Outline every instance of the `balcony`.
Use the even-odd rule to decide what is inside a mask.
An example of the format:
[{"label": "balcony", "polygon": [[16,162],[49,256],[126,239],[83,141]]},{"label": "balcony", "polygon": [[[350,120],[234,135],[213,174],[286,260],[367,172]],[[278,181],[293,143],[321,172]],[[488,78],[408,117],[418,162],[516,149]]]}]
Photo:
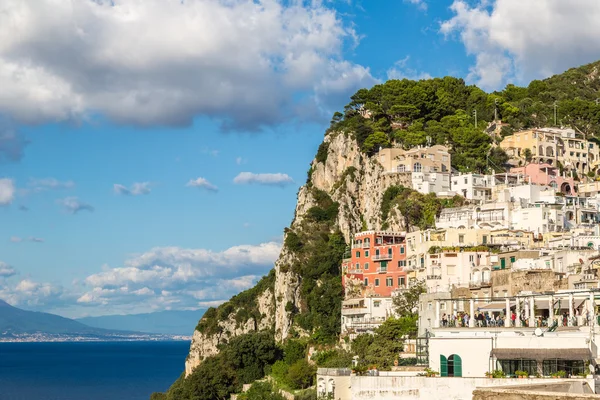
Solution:
[{"label": "balcony", "polygon": [[375,261],[392,260],[392,254],[388,254],[376,254],[372,256],[372,260]]},{"label": "balcony", "polygon": [[350,269],[345,273],[348,274],[363,274],[363,270],[357,269]]},{"label": "balcony", "polygon": [[386,273],[388,272],[387,267],[381,267],[376,269],[377,273]]},{"label": "balcony", "polygon": [[427,275],[427,280],[441,280],[442,278],[442,276],[440,275]]},{"label": "balcony", "polygon": [[368,311],[367,307],[357,307],[353,308],[343,308],[342,311],[342,315],[346,316],[353,315],[357,315],[366,314]]}]

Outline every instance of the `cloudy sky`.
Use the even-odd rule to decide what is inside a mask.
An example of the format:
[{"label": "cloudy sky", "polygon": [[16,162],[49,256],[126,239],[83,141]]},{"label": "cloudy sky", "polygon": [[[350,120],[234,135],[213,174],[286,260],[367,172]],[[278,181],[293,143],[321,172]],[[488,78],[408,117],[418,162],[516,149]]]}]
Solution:
[{"label": "cloudy sky", "polygon": [[507,82],[526,83],[600,58],[600,3],[596,0],[376,0],[111,0],[3,0],[0,4],[0,298],[24,308],[77,316],[196,308],[216,304],[249,287],[272,267],[280,249],[283,228],[292,220],[296,195],[333,111],[341,109],[353,91],[393,78],[417,79],[449,75],[459,76],[488,90],[501,89]]}]

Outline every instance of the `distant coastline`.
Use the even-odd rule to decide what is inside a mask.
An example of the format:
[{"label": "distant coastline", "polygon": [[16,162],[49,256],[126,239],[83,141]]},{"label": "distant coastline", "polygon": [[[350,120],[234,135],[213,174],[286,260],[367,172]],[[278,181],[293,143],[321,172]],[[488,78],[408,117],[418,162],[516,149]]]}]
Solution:
[{"label": "distant coastline", "polygon": [[37,342],[41,343],[60,342],[131,342],[154,341],[191,341],[192,337],[183,335],[149,334],[129,335],[99,336],[77,335],[56,335],[40,333],[38,334],[18,334],[7,336],[0,336],[0,343],[33,343]]}]

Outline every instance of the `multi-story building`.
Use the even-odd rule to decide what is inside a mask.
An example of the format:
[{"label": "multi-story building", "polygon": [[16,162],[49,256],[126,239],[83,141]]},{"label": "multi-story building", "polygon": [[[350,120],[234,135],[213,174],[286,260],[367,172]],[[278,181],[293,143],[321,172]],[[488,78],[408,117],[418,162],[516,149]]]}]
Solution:
[{"label": "multi-story building", "polygon": [[558,167],[545,163],[535,164],[537,163],[530,163],[521,167],[510,168],[511,173],[521,174],[525,176],[529,183],[535,184],[551,186],[556,192],[560,192],[567,195],[575,195],[577,188],[576,183],[572,176],[565,174],[561,175]]},{"label": "multi-story building", "polygon": [[526,148],[530,151],[532,161],[536,163],[543,163],[552,166],[562,165],[566,170],[574,170],[581,175],[591,170],[591,166],[599,160],[599,148],[597,144],[586,140],[583,136],[572,129],[542,128],[520,131],[504,138],[500,145],[511,157],[526,160]]},{"label": "multi-story building", "polygon": [[381,325],[387,319],[395,315],[392,297],[363,297],[359,298],[347,299],[342,302],[341,319],[341,331],[342,335],[348,335],[352,341],[357,335],[365,333],[371,333]]},{"label": "multi-story building", "polygon": [[425,194],[429,193],[450,194],[450,187],[451,159],[448,149],[444,146],[438,145],[428,147],[419,147],[408,150],[400,148],[393,148],[381,149],[378,154],[378,161],[383,167],[386,173],[396,173],[408,175],[406,180],[411,183],[413,189]]},{"label": "multi-story building", "polygon": [[462,196],[469,200],[478,203],[488,202],[492,200],[492,190],[496,183],[496,177],[493,175],[487,175],[471,173],[467,174],[451,175],[451,190],[457,194]]},{"label": "multi-story building", "polygon": [[[386,297],[391,296],[392,292],[398,289],[406,288],[407,284],[406,278],[406,249],[405,234],[381,231],[367,231],[355,234],[352,244],[350,257],[344,260],[342,265],[343,283],[347,293],[351,292],[356,293],[361,292],[360,296],[375,297],[373,296]],[[356,288],[356,282],[361,284],[362,288]]]}]

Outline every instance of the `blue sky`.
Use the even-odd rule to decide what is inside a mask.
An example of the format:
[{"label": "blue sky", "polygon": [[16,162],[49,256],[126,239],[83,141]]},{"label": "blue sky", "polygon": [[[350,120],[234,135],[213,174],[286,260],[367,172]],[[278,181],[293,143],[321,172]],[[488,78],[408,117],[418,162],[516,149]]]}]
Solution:
[{"label": "blue sky", "polygon": [[[516,0],[462,1],[404,0],[291,1],[145,0],[39,2],[35,7],[19,0],[5,0],[0,7],[0,28],[0,50],[0,297],[20,307],[76,316],[143,312],[166,309],[190,309],[214,305],[247,288],[270,269],[279,252],[283,230],[293,218],[296,195],[333,111],[341,109],[354,91],[393,78],[420,79],[448,75],[459,76],[488,90],[500,89],[508,82],[524,84],[600,58],[597,20],[600,4],[592,0],[578,0],[567,8],[558,0],[521,2]],[[554,26],[572,26],[566,33]]]}]

